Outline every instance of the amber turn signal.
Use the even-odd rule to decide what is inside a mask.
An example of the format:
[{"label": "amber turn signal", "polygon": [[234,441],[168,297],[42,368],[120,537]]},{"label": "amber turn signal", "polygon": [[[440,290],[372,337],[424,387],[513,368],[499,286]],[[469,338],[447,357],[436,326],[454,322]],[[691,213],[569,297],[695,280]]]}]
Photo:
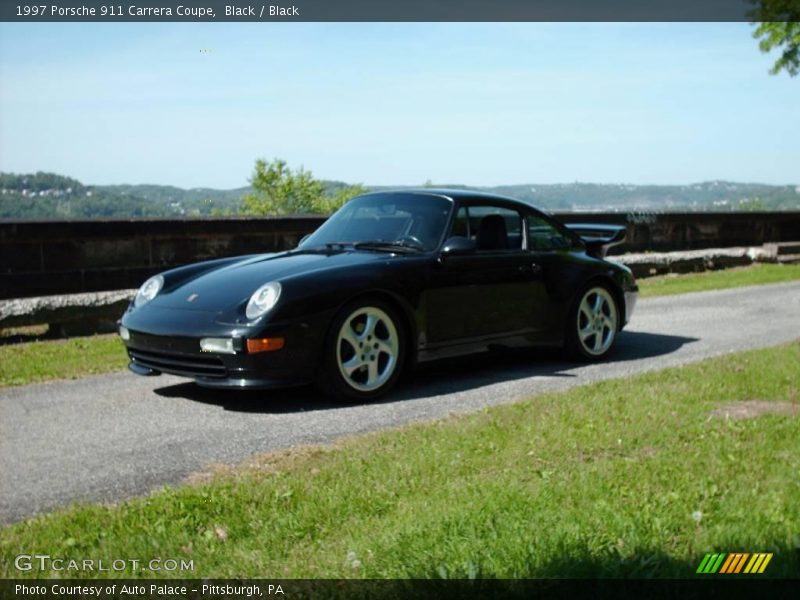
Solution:
[{"label": "amber turn signal", "polygon": [[248,353],[255,353],[273,351],[282,349],[285,343],[285,339],[281,337],[275,338],[251,339],[246,340],[246,345]]}]

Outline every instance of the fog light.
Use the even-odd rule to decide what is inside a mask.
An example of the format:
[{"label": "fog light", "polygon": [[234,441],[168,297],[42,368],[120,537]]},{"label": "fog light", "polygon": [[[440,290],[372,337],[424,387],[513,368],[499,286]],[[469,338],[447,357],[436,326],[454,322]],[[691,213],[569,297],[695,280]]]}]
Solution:
[{"label": "fog light", "polygon": [[119,326],[119,334],[122,340],[125,341],[129,341],[130,339],[130,334],[129,330],[125,327],[123,326]]},{"label": "fog light", "polygon": [[249,353],[255,353],[273,351],[282,349],[285,343],[285,339],[281,337],[275,338],[251,339],[246,340],[246,346]]},{"label": "fog light", "polygon": [[233,339],[229,338],[204,338],[200,340],[201,350],[205,352],[211,352],[231,354],[235,353],[233,346]]}]

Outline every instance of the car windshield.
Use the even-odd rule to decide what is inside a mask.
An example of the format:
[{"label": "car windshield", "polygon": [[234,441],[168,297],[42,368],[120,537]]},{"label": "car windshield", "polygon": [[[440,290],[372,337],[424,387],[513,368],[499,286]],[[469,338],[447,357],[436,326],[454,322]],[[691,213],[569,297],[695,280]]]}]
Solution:
[{"label": "car windshield", "polygon": [[444,197],[426,194],[382,194],[378,193],[356,197],[342,207],[300,245],[301,249],[352,245],[356,247],[378,250],[382,249],[403,248],[421,251],[429,251],[438,247],[442,240],[452,207],[452,201]]}]

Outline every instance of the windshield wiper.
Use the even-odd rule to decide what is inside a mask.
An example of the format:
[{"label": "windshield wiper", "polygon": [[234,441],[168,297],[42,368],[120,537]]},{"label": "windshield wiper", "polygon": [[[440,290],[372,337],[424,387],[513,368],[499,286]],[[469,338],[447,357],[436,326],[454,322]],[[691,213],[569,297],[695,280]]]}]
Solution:
[{"label": "windshield wiper", "polygon": [[376,250],[381,251],[387,251],[405,253],[417,253],[423,251],[423,249],[417,246],[409,245],[401,241],[372,240],[374,241],[362,241],[353,243],[352,246],[356,249]]},{"label": "windshield wiper", "polygon": [[308,252],[344,251],[354,246],[354,242],[344,241],[343,242],[335,241],[333,242],[324,243],[317,245],[309,246],[305,245],[297,247],[297,250]]},{"label": "windshield wiper", "polygon": [[327,250],[345,250],[349,248],[358,249],[395,252],[404,253],[413,253],[422,252],[423,249],[415,245],[410,245],[402,241],[372,240],[367,241],[338,241],[328,242],[321,246],[309,248],[304,248],[304,250],[317,250],[323,247]]}]

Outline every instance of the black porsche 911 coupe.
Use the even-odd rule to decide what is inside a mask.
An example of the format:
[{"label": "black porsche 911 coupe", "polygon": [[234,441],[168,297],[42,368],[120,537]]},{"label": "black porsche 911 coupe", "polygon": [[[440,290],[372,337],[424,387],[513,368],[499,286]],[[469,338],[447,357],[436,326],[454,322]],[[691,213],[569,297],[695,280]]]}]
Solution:
[{"label": "black porsche 911 coupe", "polygon": [[370,400],[388,392],[405,368],[418,362],[502,347],[540,345],[563,346],[578,358],[594,360],[605,356],[634,309],[639,290],[629,269],[604,259],[607,248],[624,240],[624,227],[596,225],[563,225],[523,202],[465,190],[419,190],[369,193],[352,199],[294,249],[285,252],[219,259],[177,268],[152,277],[144,283],[120,321],[119,332],[129,352],[131,371],[143,375],[167,373],[194,378],[199,385],[223,388],[271,388],[316,382],[325,392],[341,399]]}]

